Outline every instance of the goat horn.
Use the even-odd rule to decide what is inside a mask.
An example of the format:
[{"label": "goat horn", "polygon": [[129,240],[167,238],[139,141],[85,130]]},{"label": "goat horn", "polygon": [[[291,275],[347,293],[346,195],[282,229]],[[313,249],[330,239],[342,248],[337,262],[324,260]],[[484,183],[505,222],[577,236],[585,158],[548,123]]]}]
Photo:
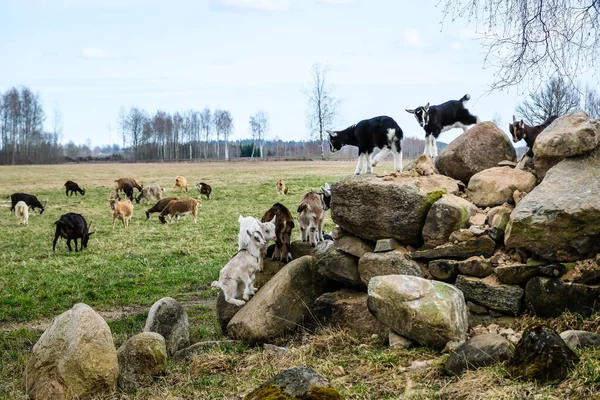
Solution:
[{"label": "goat horn", "polygon": [[516,118],[514,114],[513,115],[513,122],[516,122]]}]

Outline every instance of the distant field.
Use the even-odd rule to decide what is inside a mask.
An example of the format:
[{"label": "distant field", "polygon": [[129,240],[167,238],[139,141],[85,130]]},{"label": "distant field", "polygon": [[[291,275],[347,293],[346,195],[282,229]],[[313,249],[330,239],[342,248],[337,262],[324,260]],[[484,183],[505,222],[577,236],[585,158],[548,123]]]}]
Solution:
[{"label": "distant field", "polygon": [[[2,235],[0,246],[0,322],[21,321],[57,315],[78,302],[84,302],[99,310],[135,305],[150,305],[157,299],[167,295],[174,297],[183,294],[201,294],[218,275],[218,271],[236,251],[239,214],[261,217],[272,204],[279,200],[294,213],[301,196],[309,190],[317,190],[326,182],[331,183],[354,171],[355,162],[259,162],[159,164],[95,164],[1,167],[0,195],[4,198],[14,192],[24,192],[36,195],[43,202],[49,202],[43,215],[31,214],[28,226],[19,226],[15,215],[9,212],[10,201],[0,203],[0,228]],[[156,183],[168,189],[166,196],[175,194],[174,180],[177,175],[184,175],[192,186],[203,180],[213,187],[211,200],[203,200],[197,226],[188,219],[169,225],[161,225],[155,216],[146,222],[144,212],[151,204],[135,205],[134,216],[127,232],[119,223],[112,229],[112,215],[107,199],[117,177],[133,177],[147,184]],[[51,251],[55,222],[65,212],[82,213],[97,233],[91,237],[87,252],[69,254],[64,240],[60,238],[55,255]],[[63,185],[66,180],[74,180],[86,189],[86,196],[66,197]],[[290,188],[287,196],[277,196],[274,183],[282,177]],[[197,197],[196,187],[192,187],[187,195]],[[325,229],[332,229],[332,223],[328,215]],[[391,165],[385,165],[377,171],[391,170]],[[299,230],[294,235],[299,238]]]}]

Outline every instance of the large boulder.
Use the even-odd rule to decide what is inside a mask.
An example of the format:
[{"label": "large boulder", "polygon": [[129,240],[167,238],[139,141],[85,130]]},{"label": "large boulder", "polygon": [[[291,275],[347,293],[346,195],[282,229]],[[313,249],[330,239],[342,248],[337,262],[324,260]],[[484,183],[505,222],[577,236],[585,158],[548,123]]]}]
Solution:
[{"label": "large boulder", "polygon": [[492,122],[482,122],[474,126],[459,136],[445,147],[445,148],[436,160],[435,165],[441,174],[460,180],[467,184],[472,176],[479,172],[489,168],[495,167],[499,162],[505,160],[516,161],[516,152],[507,136]]},{"label": "large boulder", "polygon": [[368,295],[365,293],[345,289],[330,293],[326,293],[320,296],[314,303],[310,315],[318,326],[332,326],[356,333],[362,335],[380,334],[387,331],[387,328],[371,315],[372,314],[368,311],[367,302]]},{"label": "large boulder", "polygon": [[368,307],[372,314],[380,321],[401,335],[427,346],[442,348],[450,341],[461,341],[465,340],[468,324],[467,309],[463,295],[458,289],[446,283],[428,280],[418,277],[402,275],[389,275],[371,278],[368,288]]},{"label": "large boulder", "polygon": [[88,399],[98,395],[114,392],[116,388],[119,369],[116,350],[110,329],[102,317],[86,304],[78,303],[71,309],[56,317],[34,346],[26,367],[23,381],[29,398],[37,400],[58,400],[75,398]]},{"label": "large boulder", "polygon": [[598,333],[579,330],[569,330],[561,332],[560,336],[570,348],[578,348],[592,346],[600,346],[600,334]]},{"label": "large boulder", "polygon": [[362,175],[343,178],[332,186],[331,217],[338,225],[359,237],[375,241],[381,239],[394,238],[402,243],[417,245],[421,243],[421,232],[428,212],[432,204],[441,198],[443,194],[458,192],[458,186],[453,179],[441,175],[419,176],[404,174],[392,174],[382,177],[367,175]]},{"label": "large boulder", "polygon": [[521,287],[514,285],[508,285],[500,283],[495,275],[491,275],[485,278],[481,279],[474,277],[470,277],[459,275],[456,281],[456,287],[460,289],[464,294],[465,299],[494,310],[514,315],[518,314],[521,306],[524,292]]},{"label": "large boulder", "polygon": [[513,202],[513,193],[517,190],[524,192],[529,192],[535,188],[536,182],[536,177],[531,173],[523,170],[515,169],[506,166],[490,168],[477,173],[470,178],[468,185],[468,190],[469,196],[472,202],[479,207],[491,207],[502,204],[506,202]]},{"label": "large boulder", "polygon": [[539,135],[536,139],[533,148],[536,157],[569,157],[586,153],[594,149],[600,145],[600,121],[593,118],[583,111],[578,111],[558,118]]},{"label": "large boulder", "polygon": [[171,356],[177,351],[189,345],[189,323],[187,314],[182,305],[174,299],[169,297],[164,297],[153,304],[149,312],[143,332],[155,332],[163,336],[165,340],[168,355]]},{"label": "large boulder", "polygon": [[359,259],[358,265],[358,269],[361,281],[367,286],[370,280],[375,276],[392,275],[409,275],[422,277],[422,273],[418,264],[407,256],[407,250],[401,247],[394,251],[382,253],[367,253]]},{"label": "large boulder", "polygon": [[126,392],[134,392],[140,388],[147,387],[153,384],[154,378],[164,374],[166,368],[167,354],[165,340],[160,334],[152,332],[143,332],[132,337],[119,348],[117,352],[119,367],[119,375],[118,384],[119,388]]},{"label": "large boulder", "polygon": [[561,279],[541,277],[534,277],[528,281],[525,290],[525,303],[527,308],[539,316],[546,317],[556,317],[566,311],[574,313],[578,313],[584,316],[590,316],[596,311],[600,310],[600,285],[589,285],[563,282]]},{"label": "large boulder", "polygon": [[452,351],[445,365],[445,369],[449,372],[458,375],[462,374],[465,370],[484,367],[508,360],[513,356],[513,348],[510,342],[501,335],[493,333],[488,333],[475,336],[459,346]]},{"label": "large boulder", "polygon": [[600,168],[600,149],[587,156],[579,156],[567,159],[550,169],[543,181],[520,202],[513,211],[505,233],[505,245],[510,248],[523,248],[553,261],[574,261],[592,257],[600,251],[600,180],[597,175]]},{"label": "large boulder", "polygon": [[363,286],[358,269],[358,258],[342,251],[338,250],[333,246],[330,246],[327,251],[321,254],[317,260],[316,266],[318,273],[330,279],[330,280],[349,284],[355,286]]},{"label": "large boulder", "polygon": [[579,360],[576,354],[567,345],[556,332],[548,327],[541,325],[535,325],[525,330],[521,339],[518,343],[515,349],[514,356],[510,361],[508,370],[512,376],[525,380],[544,382],[556,382],[564,380]]},{"label": "large boulder", "polygon": [[305,367],[299,367],[286,370],[275,376],[255,390],[245,396],[242,400],[248,400],[287,399],[292,400],[296,399],[309,400],[343,400],[342,396],[333,388],[331,388],[328,381],[311,368]]},{"label": "large boulder", "polygon": [[326,281],[317,271],[315,260],[312,256],[304,256],[288,263],[268,282],[236,313],[227,326],[227,331],[230,336],[250,344],[264,342],[281,336],[288,332],[293,331],[305,317],[316,299],[322,294]]},{"label": "large boulder", "polygon": [[499,280],[503,283],[511,285],[522,284],[526,282],[533,277],[538,275],[539,270],[537,266],[529,266],[525,264],[515,264],[511,265],[504,265],[500,266],[495,269],[495,273]]},{"label": "large boulder", "polygon": [[460,197],[451,194],[447,194],[433,204],[428,212],[422,232],[423,239],[426,245],[433,247],[439,246],[448,242],[450,234],[454,231],[464,228],[468,228],[469,224],[469,218],[475,214],[477,209],[472,203]]},{"label": "large boulder", "polygon": [[361,239],[355,236],[344,236],[334,241],[334,247],[339,250],[351,255],[359,258],[363,256],[366,252],[373,252],[375,246],[371,243],[367,241]]}]

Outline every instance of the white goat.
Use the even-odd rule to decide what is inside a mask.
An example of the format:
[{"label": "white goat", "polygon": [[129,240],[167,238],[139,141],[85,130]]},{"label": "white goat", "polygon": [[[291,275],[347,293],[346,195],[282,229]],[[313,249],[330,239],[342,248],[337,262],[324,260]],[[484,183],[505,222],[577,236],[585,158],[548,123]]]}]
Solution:
[{"label": "white goat", "polygon": [[[251,242],[251,238],[248,232],[260,231],[267,243],[271,240],[275,241],[276,237],[276,231],[275,224],[276,216],[274,216],[272,220],[268,222],[260,222],[260,220],[250,216],[244,218],[241,214],[238,219],[240,226],[240,231],[238,235],[238,251],[247,248]],[[259,271],[263,271],[263,262],[261,258],[261,263]]]},{"label": "white goat", "polygon": [[[244,232],[250,240],[246,248],[238,251],[221,270],[219,276],[219,280],[212,282],[211,286],[220,288],[223,292],[226,301],[237,306],[243,306],[257,290],[254,286],[255,274],[261,267],[267,243],[260,230],[251,232],[249,231]],[[241,294],[243,300],[237,299]]]},{"label": "white goat", "polygon": [[29,212],[28,213],[29,206],[23,201],[19,201],[15,206],[15,214],[18,216],[19,220],[19,224],[23,224],[27,225],[28,224]]}]

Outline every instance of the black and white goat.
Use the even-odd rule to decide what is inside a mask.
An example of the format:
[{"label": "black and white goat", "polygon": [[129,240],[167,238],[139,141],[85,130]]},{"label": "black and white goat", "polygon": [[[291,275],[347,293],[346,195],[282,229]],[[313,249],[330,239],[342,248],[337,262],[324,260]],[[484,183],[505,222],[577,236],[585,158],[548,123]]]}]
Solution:
[{"label": "black and white goat", "polygon": [[[340,131],[328,131],[329,135],[330,150],[333,153],[339,150],[345,145],[353,145],[358,147],[359,151],[359,157],[357,166],[355,172],[356,175],[363,173],[371,173],[374,166],[391,151],[394,158],[394,167],[396,171],[402,171],[402,154],[401,141],[403,138],[403,134],[402,130],[396,122],[391,117],[385,116],[379,116],[369,119],[363,120],[358,123]],[[376,147],[382,150],[375,155],[371,163],[371,155]]]},{"label": "black and white goat", "polygon": [[425,139],[425,154],[432,158],[438,156],[437,146],[436,142],[441,132],[449,130],[453,128],[462,128],[463,132],[467,130],[467,126],[481,122],[479,118],[471,114],[465,106],[465,103],[470,99],[470,95],[468,93],[459,100],[451,100],[438,105],[431,105],[428,103],[424,106],[418,107],[414,109],[406,109],[407,112],[413,114],[419,123],[424,129],[426,134]]},{"label": "black and white goat", "polygon": [[515,116],[513,114],[513,123],[509,125],[509,129],[512,135],[514,143],[518,143],[520,140],[524,139],[528,147],[528,152],[525,154],[532,159],[534,155],[533,150],[533,146],[536,139],[552,122],[558,118],[558,116],[554,115],[549,116],[542,124],[535,126],[526,125],[523,120],[517,121]]}]

